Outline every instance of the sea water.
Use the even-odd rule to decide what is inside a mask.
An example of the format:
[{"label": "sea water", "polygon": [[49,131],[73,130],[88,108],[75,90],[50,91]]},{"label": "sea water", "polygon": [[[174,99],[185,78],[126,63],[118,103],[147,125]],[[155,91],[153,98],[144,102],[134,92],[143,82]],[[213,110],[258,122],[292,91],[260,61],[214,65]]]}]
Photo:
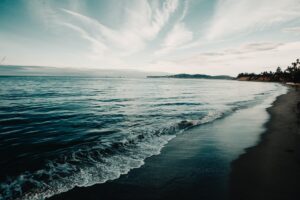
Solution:
[{"label": "sea water", "polygon": [[0,199],[41,199],[70,190],[76,186],[87,186],[115,179],[135,168],[142,166],[146,158],[159,154],[161,150],[168,142],[179,134],[185,134],[185,130],[224,118],[239,110],[258,106],[267,100],[273,102],[277,96],[286,92],[286,88],[276,83],[244,82],[224,80],[184,79],[145,79],[65,77],[0,77]]}]

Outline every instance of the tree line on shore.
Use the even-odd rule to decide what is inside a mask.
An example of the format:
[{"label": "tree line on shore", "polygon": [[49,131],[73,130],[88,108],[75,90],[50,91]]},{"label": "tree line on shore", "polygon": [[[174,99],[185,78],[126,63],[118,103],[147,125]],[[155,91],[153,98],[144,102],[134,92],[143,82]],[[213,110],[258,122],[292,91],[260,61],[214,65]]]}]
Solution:
[{"label": "tree line on shore", "polygon": [[254,80],[261,81],[265,81],[284,82],[291,82],[300,83],[300,59],[297,59],[296,61],[291,64],[291,66],[288,66],[286,69],[282,70],[279,66],[275,72],[270,71],[268,72],[266,71],[259,74],[251,73],[240,73],[237,77],[237,79],[251,80],[256,81]]}]

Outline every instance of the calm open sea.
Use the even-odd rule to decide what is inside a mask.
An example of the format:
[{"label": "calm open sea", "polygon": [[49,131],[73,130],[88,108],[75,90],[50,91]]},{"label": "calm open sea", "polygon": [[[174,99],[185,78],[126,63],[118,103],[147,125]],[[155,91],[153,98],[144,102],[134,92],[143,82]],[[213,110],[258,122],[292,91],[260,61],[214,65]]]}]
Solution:
[{"label": "calm open sea", "polygon": [[219,80],[183,79],[147,79],[105,78],[53,77],[0,77],[0,199],[39,199],[70,190],[76,186],[87,186],[116,179],[122,174],[128,173],[131,169],[140,167],[144,162],[145,158],[159,154],[164,145],[178,134],[183,134],[186,129],[223,118],[238,110],[262,104],[266,99],[274,101],[277,96],[286,92],[286,88],[279,84],[269,83],[244,82]]}]

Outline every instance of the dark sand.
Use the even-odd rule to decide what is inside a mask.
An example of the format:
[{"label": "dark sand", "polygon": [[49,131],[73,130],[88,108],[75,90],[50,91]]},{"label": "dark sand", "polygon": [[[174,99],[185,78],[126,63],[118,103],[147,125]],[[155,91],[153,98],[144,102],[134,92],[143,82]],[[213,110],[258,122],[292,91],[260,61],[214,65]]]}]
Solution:
[{"label": "dark sand", "polygon": [[247,150],[245,154],[241,155],[237,160],[232,163],[231,184],[230,193],[232,199],[243,200],[249,199],[250,200],[289,200],[300,199],[300,114],[300,108],[296,106],[300,101],[300,89],[292,88],[288,94],[280,96],[276,101],[273,106],[268,109],[271,119],[266,125],[266,132],[262,135],[261,142],[256,146]]}]

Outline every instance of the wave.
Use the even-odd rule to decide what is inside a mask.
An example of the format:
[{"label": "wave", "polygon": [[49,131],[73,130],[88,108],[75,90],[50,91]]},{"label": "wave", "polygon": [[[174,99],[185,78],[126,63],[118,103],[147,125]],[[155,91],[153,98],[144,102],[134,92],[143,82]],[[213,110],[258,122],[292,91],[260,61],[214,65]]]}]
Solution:
[{"label": "wave", "polygon": [[211,112],[199,121],[190,121],[184,120],[172,126],[163,128],[159,130],[153,130],[121,139],[117,142],[110,143],[101,141],[91,145],[76,146],[71,152],[60,157],[54,160],[48,161],[43,169],[38,170],[34,172],[27,172],[22,174],[17,177],[8,180],[0,185],[0,198],[9,199],[44,199],[60,193],[65,192],[77,186],[82,187],[93,185],[97,183],[103,183],[109,180],[113,180],[118,178],[123,174],[128,173],[131,169],[138,168],[144,164],[144,160],[151,156],[159,154],[164,145],[179,133],[194,126],[212,121],[220,117],[221,113],[215,112]]},{"label": "wave", "polygon": [[152,106],[193,106],[204,105],[203,103],[195,102],[176,102],[172,103],[167,103],[155,104]]}]

